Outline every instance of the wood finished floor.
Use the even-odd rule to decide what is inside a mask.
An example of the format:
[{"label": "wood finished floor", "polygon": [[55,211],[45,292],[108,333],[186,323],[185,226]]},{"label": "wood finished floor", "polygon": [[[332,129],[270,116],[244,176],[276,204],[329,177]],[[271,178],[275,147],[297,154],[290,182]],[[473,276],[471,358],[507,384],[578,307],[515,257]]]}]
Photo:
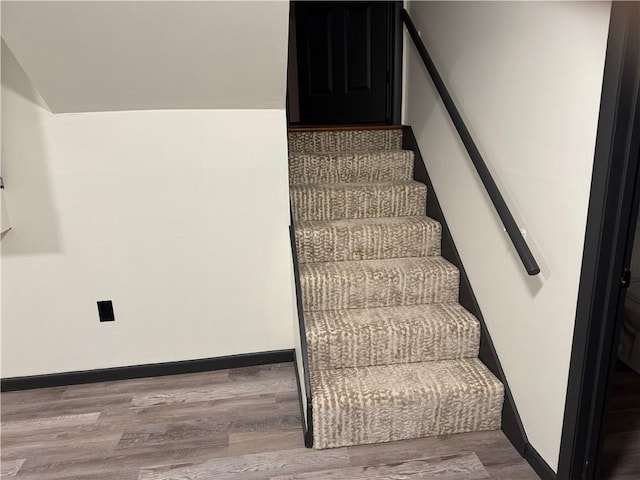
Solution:
[{"label": "wood finished floor", "polygon": [[604,439],[601,478],[605,480],[636,480],[640,478],[640,375],[635,372],[621,362],[618,362],[605,422],[606,435]]},{"label": "wood finished floor", "polygon": [[282,480],[305,479],[360,480],[393,479],[397,480],[438,479],[474,480],[478,479],[533,480],[538,478],[528,464],[520,457],[500,431],[465,434],[326,450],[304,449],[293,364],[288,363],[193,374],[1,393],[1,477],[18,479],[131,480],[152,480],[259,479]]}]

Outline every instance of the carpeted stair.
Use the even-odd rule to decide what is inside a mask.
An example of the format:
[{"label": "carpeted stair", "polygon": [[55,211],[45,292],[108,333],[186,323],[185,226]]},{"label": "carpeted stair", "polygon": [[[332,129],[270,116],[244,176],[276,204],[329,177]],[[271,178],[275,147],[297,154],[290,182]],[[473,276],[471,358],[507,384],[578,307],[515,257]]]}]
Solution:
[{"label": "carpeted stair", "polygon": [[441,224],[425,216],[426,186],[412,180],[413,152],[402,150],[402,129],[361,129],[293,131],[289,133],[290,189],[304,318],[306,328],[312,392],[314,447],[325,448],[500,428],[504,387],[478,359],[480,327],[477,319],[458,304],[459,273],[456,267],[440,256]]}]

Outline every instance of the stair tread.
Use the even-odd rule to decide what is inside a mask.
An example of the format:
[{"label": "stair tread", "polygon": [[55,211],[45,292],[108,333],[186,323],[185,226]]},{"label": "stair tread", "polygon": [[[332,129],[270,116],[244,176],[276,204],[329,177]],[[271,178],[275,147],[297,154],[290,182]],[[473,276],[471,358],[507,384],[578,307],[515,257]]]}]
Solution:
[{"label": "stair tread", "polygon": [[404,217],[378,217],[359,219],[321,220],[303,220],[294,222],[298,259],[299,263],[341,261],[409,257],[416,257],[440,255],[441,233],[441,224],[435,220],[425,216],[408,216]]},{"label": "stair tread", "polygon": [[327,155],[333,157],[350,157],[356,155],[372,155],[377,156],[377,155],[400,154],[413,157],[413,151],[400,148],[395,148],[393,149],[365,149],[345,151],[293,151],[289,152],[289,158]]},{"label": "stair tread", "polygon": [[458,303],[448,303],[337,310],[327,310],[305,313],[305,319],[311,369],[325,369],[441,360],[446,359],[478,357],[480,326],[478,320],[468,311]]},{"label": "stair tread", "polygon": [[426,257],[400,258],[299,264],[299,269],[302,292],[303,306],[306,311],[352,308],[362,308],[433,303],[448,303],[458,301],[458,292],[459,272],[455,266],[440,256]]},{"label": "stair tread", "polygon": [[333,152],[293,152],[289,154],[289,181],[290,185],[301,184],[364,182],[372,182],[402,180],[411,180],[413,172],[413,152],[405,150],[379,150],[375,151]]},{"label": "stair tread", "polygon": [[426,185],[423,184],[412,179],[407,179],[403,180],[386,181],[372,182],[354,182],[332,183],[300,184],[290,186],[290,189],[334,189],[357,188],[386,188],[410,186],[418,187],[421,189],[426,189]]},{"label": "stair tread", "polygon": [[466,390],[486,390],[498,392],[503,391],[503,385],[478,358],[464,358],[433,361],[359,367],[314,371],[311,375],[313,394],[319,397],[336,397],[347,392],[358,395],[359,400],[378,402],[408,394],[425,393],[437,393],[441,391]]},{"label": "stair tread", "polygon": [[416,216],[424,214],[426,206],[426,185],[412,180],[400,180],[389,182],[373,182],[290,185],[290,194],[294,220],[334,220],[352,218],[367,218],[401,216]]},{"label": "stair tread", "polygon": [[505,388],[478,358],[462,359],[313,371],[311,375],[312,397],[314,416],[314,435],[317,440],[316,448],[327,448],[367,443],[374,443],[404,439],[500,428],[501,412]]},{"label": "stair tread", "polygon": [[348,130],[318,131],[288,131],[288,145],[290,151],[360,151],[365,149],[386,150],[396,150],[402,147],[402,129],[386,129],[376,130],[368,129],[362,130],[350,129]]},{"label": "stair tread", "polygon": [[358,219],[319,220],[299,220],[294,222],[296,230],[303,231],[307,229],[328,228],[356,228],[361,226],[380,225],[403,225],[405,224],[422,225],[430,227],[435,226],[440,226],[439,222],[430,217],[424,216],[405,216],[401,217],[378,217]]},{"label": "stair tread", "polygon": [[300,271],[301,275],[312,272],[326,272],[329,274],[339,274],[346,271],[353,270],[368,270],[372,271],[381,270],[401,270],[410,269],[431,270],[435,269],[444,271],[457,273],[458,271],[454,265],[441,256],[431,256],[429,257],[415,257],[383,259],[362,260],[330,262],[308,263],[300,266]]}]

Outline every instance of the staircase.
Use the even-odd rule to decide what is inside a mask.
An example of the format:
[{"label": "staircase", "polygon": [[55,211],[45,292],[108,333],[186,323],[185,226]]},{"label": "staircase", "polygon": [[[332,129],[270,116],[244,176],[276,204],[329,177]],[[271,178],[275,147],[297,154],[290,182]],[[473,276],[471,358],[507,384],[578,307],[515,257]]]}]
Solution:
[{"label": "staircase", "polygon": [[504,387],[478,359],[480,328],[479,321],[458,303],[459,273],[456,267],[440,256],[441,225],[426,216],[426,186],[413,180],[413,152],[402,150],[402,128],[334,129],[289,132],[289,178],[312,393],[314,448],[327,448],[500,428]]}]

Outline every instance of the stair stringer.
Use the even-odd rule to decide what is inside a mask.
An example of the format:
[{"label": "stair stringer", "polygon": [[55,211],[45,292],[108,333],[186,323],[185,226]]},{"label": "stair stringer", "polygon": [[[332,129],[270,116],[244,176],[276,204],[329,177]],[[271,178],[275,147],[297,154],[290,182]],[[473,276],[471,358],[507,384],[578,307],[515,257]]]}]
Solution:
[{"label": "stair stringer", "polygon": [[416,139],[410,126],[403,126],[403,140],[402,149],[414,151],[414,162],[413,179],[427,185],[426,215],[440,222],[442,229],[441,256],[458,268],[460,277],[459,288],[459,303],[476,317],[480,323],[481,329],[479,358],[487,367],[504,385],[505,400],[502,412],[502,431],[523,458],[528,444],[528,439],[496,350],[483,317],[478,303],[447,224],[433,185],[429,176]]},{"label": "stair stringer", "polygon": [[[290,222],[289,231],[292,255],[293,271],[295,286],[296,302],[298,321],[298,328],[297,332],[299,336],[300,352],[294,351],[294,360],[299,400],[305,447],[309,448],[313,448],[313,414],[312,391],[310,377],[310,372],[307,342],[306,329],[303,312],[302,299],[297,250],[295,239],[295,231],[292,212],[290,213]],[[298,352],[302,360],[302,366],[303,378],[300,378],[300,367],[298,364]]]}]

